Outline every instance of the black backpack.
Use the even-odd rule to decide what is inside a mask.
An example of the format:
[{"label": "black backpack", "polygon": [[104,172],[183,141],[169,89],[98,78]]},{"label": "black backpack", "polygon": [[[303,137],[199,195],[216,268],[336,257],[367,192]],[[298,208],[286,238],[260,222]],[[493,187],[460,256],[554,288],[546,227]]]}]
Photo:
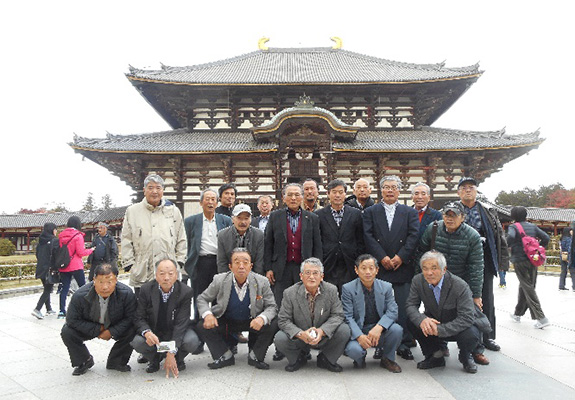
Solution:
[{"label": "black backpack", "polygon": [[58,238],[53,239],[51,243],[52,247],[51,256],[51,270],[58,270],[63,269],[69,266],[71,259],[68,249],[68,245],[74,237],[81,233],[77,232],[67,243],[63,243],[60,247],[60,243]]}]

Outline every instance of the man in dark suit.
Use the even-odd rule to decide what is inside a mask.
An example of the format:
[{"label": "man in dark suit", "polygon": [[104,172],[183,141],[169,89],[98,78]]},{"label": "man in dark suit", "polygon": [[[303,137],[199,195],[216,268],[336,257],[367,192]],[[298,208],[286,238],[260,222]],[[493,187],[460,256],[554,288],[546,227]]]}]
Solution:
[{"label": "man in dark suit", "polygon": [[252,218],[251,226],[258,228],[264,232],[268,222],[269,222],[269,217],[274,205],[273,198],[268,195],[263,195],[258,197],[257,207],[260,213],[259,217]]},{"label": "man in dark suit", "polygon": [[66,322],[61,329],[61,337],[68,350],[73,368],[74,367],[73,375],[77,376],[86,373],[94,364],[94,359],[83,342],[97,337],[107,341],[112,339],[116,341],[111,350],[108,357],[106,368],[126,372],[132,370],[128,364],[132,351],[130,343],[133,333],[133,318],[136,307],[136,298],[130,287],[117,281],[118,271],[117,267],[105,263],[97,266],[94,271],[94,280],[81,287],[72,297],[66,317]]},{"label": "man in dark suit", "polygon": [[398,314],[397,305],[394,298],[391,284],[376,278],[378,270],[378,261],[372,256],[368,254],[362,254],[357,258],[355,268],[358,278],[344,285],[342,293],[342,300],[346,321],[351,331],[351,338],[345,349],[345,354],[354,360],[354,368],[365,368],[366,364],[365,359],[367,349],[374,347],[382,352],[380,366],[394,373],[401,373],[401,368],[395,361],[395,353],[401,342],[403,329],[396,323]]},{"label": "man in dark suit", "polygon": [[164,342],[174,341],[174,347],[167,350],[164,366],[167,378],[171,372],[175,377],[186,368],[184,358],[190,353],[197,349],[200,344],[200,340],[190,324],[192,289],[178,281],[178,273],[176,265],[172,260],[167,259],[159,262],[156,269],[156,280],[145,284],[141,287],[135,319],[136,333],[131,343],[135,350],[143,355],[149,362],[146,372],[151,373],[159,370],[162,356],[158,351],[157,346]]},{"label": "man in dark suit", "polygon": [[239,247],[247,249],[253,261],[253,271],[261,275],[264,274],[263,262],[264,250],[264,233],[260,230],[251,226],[251,210],[249,206],[245,204],[237,204],[232,211],[232,219],[233,225],[218,232],[218,252],[217,257],[218,273],[227,272],[231,263],[231,255],[233,250]]},{"label": "man in dark suit", "polygon": [[430,188],[427,184],[420,182],[414,185],[411,190],[413,203],[413,206],[418,213],[420,225],[419,234],[418,236],[420,239],[428,225],[434,221],[442,221],[442,214],[437,210],[429,206],[431,195]]},{"label": "man in dark suit", "polygon": [[[188,244],[188,253],[185,265],[185,269],[188,275],[192,280],[193,296],[195,305],[198,296],[208,287],[217,271],[217,232],[232,225],[232,220],[227,216],[215,213],[218,197],[217,193],[211,189],[206,189],[201,193],[200,202],[203,212],[189,217],[185,219],[184,223]],[[196,306],[195,320],[199,319],[197,313],[197,308]]]},{"label": "man in dark suit", "polygon": [[320,349],[317,358],[317,366],[332,372],[342,372],[342,367],[336,362],[341,356],[350,337],[349,325],[343,323],[344,319],[343,308],[335,286],[323,281],[323,266],[320,260],[316,258],[309,258],[302,262],[300,269],[301,281],[287,289],[279,312],[278,323],[280,330],[276,335],[274,341],[277,349],[287,357],[289,363],[284,369],[289,372],[296,371],[307,362],[310,348]]},{"label": "man in dark suit", "polygon": [[327,184],[327,195],[331,204],[315,212],[319,217],[323,256],[323,263],[325,267],[324,280],[337,286],[340,293],[342,285],[352,280],[354,275],[354,262],[359,255],[364,253],[363,224],[361,211],[344,204],[347,186],[342,180],[336,179]]},{"label": "man in dark suit", "polygon": [[414,360],[408,346],[412,343],[413,339],[406,328],[407,318],[405,311],[405,305],[409,291],[411,280],[414,274],[413,256],[418,244],[419,220],[417,213],[413,208],[398,203],[401,186],[401,180],[396,176],[383,177],[380,183],[382,198],[382,202],[371,207],[364,211],[363,216],[365,245],[367,252],[377,258],[382,266],[377,277],[391,283],[394,290],[394,294],[398,307],[398,322],[403,328],[403,340],[396,353],[406,360]]},{"label": "man in dark suit", "polygon": [[299,281],[299,268],[302,261],[311,256],[322,259],[322,247],[318,216],[301,208],[303,193],[302,186],[296,183],[288,183],[283,190],[283,200],[287,207],[273,212],[270,216],[270,220],[266,228],[264,240],[264,267],[267,277],[274,288],[274,293],[277,305],[281,304],[284,290]]},{"label": "man in dark suit", "polygon": [[[460,278],[446,271],[446,259],[442,254],[436,251],[429,251],[423,255],[420,261],[422,273],[413,278],[407,303],[407,312],[411,323],[410,327],[421,346],[425,359],[417,364],[417,369],[427,369],[444,366],[445,362],[443,351],[441,347],[442,341],[456,341],[460,350],[459,360],[463,365],[465,371],[469,373],[477,373],[477,367],[471,354],[479,343],[480,333],[475,324],[475,308],[471,291],[466,283]],[[425,309],[421,314],[419,310],[422,302]]]},{"label": "man in dark suit", "polygon": [[264,361],[266,353],[278,329],[277,322],[277,307],[268,281],[265,277],[251,272],[252,266],[250,255],[246,248],[236,248],[231,253],[230,271],[216,275],[207,290],[202,293],[198,299],[198,307],[203,319],[198,325],[197,329],[209,348],[214,362],[207,365],[211,369],[218,369],[235,364],[234,355],[227,343],[226,337],[230,332],[249,331],[248,353],[248,364],[260,369],[269,369],[269,365]]}]

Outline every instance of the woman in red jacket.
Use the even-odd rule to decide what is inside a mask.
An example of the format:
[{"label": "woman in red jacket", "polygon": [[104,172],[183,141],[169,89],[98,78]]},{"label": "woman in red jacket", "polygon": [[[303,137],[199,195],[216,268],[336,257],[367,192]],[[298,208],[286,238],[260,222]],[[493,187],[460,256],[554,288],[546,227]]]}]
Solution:
[{"label": "woman in red jacket", "polygon": [[60,311],[58,315],[59,320],[65,318],[66,314],[66,301],[72,277],[74,278],[80,287],[85,284],[84,265],[82,257],[90,255],[94,249],[86,249],[84,239],[85,234],[80,231],[81,227],[81,223],[80,218],[76,216],[71,216],[67,222],[67,228],[60,233],[59,238],[60,247],[66,243],[70,256],[70,263],[66,268],[60,269],[60,280],[62,284],[62,289],[60,293]]}]

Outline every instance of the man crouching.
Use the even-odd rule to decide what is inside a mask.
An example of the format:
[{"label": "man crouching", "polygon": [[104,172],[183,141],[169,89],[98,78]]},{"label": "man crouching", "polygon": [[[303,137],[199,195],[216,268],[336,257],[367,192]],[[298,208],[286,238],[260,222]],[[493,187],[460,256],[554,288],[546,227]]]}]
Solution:
[{"label": "man crouching", "polygon": [[133,335],[133,318],[136,307],[136,301],[135,296],[130,287],[117,281],[118,271],[117,267],[107,264],[99,264],[94,271],[94,280],[78,289],[72,297],[66,317],[66,321],[61,331],[61,337],[68,350],[73,368],[74,366],[73,376],[84,375],[94,364],[94,360],[84,342],[96,338],[108,341],[113,338],[116,342],[111,349],[108,358],[106,368],[128,373],[131,369],[128,364],[132,351],[130,341]]},{"label": "man crouching", "polygon": [[231,332],[249,331],[248,348],[248,364],[260,369],[269,369],[269,365],[264,360],[268,349],[278,328],[277,323],[277,309],[273,294],[267,278],[252,272],[251,257],[246,248],[235,248],[231,254],[230,271],[217,274],[210,285],[198,298],[198,310],[203,320],[197,325],[198,332],[209,348],[214,362],[208,364],[209,369],[218,369],[235,364],[235,358],[226,341],[227,335]]}]

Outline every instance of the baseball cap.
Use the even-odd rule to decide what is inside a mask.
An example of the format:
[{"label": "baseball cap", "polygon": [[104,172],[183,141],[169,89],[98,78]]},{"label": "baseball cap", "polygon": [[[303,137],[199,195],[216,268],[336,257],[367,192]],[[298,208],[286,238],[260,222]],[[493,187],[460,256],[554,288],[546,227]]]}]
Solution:
[{"label": "baseball cap", "polygon": [[470,177],[462,177],[459,182],[458,184],[458,188],[459,190],[460,186],[466,183],[471,183],[475,185],[476,186],[478,186],[478,183],[474,178]]},{"label": "baseball cap", "polygon": [[445,214],[449,211],[453,212],[457,215],[462,215],[464,214],[464,210],[463,205],[459,202],[448,202],[450,203],[446,203],[442,209],[442,213]]},{"label": "baseball cap", "polygon": [[233,208],[232,215],[234,216],[238,216],[240,213],[245,212],[250,213],[248,214],[252,215],[251,208],[246,204],[238,204]]}]

